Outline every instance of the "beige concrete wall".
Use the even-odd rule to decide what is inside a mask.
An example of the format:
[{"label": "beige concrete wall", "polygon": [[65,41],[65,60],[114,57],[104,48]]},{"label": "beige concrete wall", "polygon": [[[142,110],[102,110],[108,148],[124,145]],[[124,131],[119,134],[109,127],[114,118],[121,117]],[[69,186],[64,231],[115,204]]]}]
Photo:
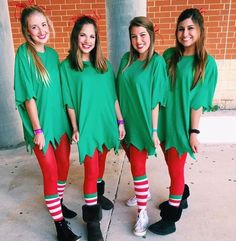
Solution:
[{"label": "beige concrete wall", "polygon": [[219,75],[218,82],[214,99],[214,103],[218,105],[222,109],[236,109],[236,59],[231,59],[233,60],[217,60]]}]

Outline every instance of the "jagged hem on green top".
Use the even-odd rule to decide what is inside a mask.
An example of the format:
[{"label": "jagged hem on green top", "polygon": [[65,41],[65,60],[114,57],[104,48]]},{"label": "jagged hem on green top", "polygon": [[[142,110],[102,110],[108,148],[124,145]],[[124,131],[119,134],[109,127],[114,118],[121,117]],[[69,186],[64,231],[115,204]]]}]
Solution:
[{"label": "jagged hem on green top", "polygon": [[196,158],[192,150],[190,149],[192,148],[185,148],[187,149],[182,148],[178,148],[174,145],[169,143],[169,144],[164,141],[166,140],[161,140],[161,144],[162,142],[165,143],[165,150],[167,150],[173,147],[174,148],[175,148],[179,155],[180,156],[187,152],[191,157],[192,159],[196,160]]},{"label": "jagged hem on green top", "polygon": [[[44,155],[47,151],[49,146],[49,142],[53,147],[55,150],[56,148],[56,147],[60,142],[61,138],[65,133],[67,136],[69,141],[70,137],[70,134],[66,132],[62,133],[64,134],[57,135],[59,136],[53,138],[53,139],[46,142],[45,141],[45,145],[42,151],[43,151]],[[26,140],[25,139],[26,151],[31,153],[32,154],[33,152],[33,148],[34,150],[35,144],[32,142],[30,142]]]},{"label": "jagged hem on green top", "polygon": [[140,151],[146,150],[149,156],[152,156],[153,155],[157,157],[157,153],[156,150],[154,146],[152,147],[147,148],[142,146],[142,147],[139,145],[131,141],[129,143],[126,139],[124,142],[127,147],[130,147],[128,146],[132,145],[138,149]]},{"label": "jagged hem on green top", "polygon": [[209,112],[213,111],[213,104],[207,104],[209,105],[205,104],[207,105],[200,104],[199,105],[195,105],[191,106],[192,109],[197,110],[201,108],[202,106],[203,110],[202,112]]},{"label": "jagged hem on green top", "polygon": [[80,164],[83,164],[84,162],[84,160],[86,156],[90,157],[94,156],[93,155],[96,148],[99,152],[102,152],[103,148],[101,147],[105,146],[109,151],[112,149],[114,149],[114,152],[117,156],[120,145],[119,144],[114,147],[114,145],[110,145],[110,146],[105,143],[102,144],[98,146],[94,146],[94,147],[90,149],[93,150],[87,153],[80,151],[79,147],[79,143],[78,141],[77,146],[79,154],[79,160]]}]

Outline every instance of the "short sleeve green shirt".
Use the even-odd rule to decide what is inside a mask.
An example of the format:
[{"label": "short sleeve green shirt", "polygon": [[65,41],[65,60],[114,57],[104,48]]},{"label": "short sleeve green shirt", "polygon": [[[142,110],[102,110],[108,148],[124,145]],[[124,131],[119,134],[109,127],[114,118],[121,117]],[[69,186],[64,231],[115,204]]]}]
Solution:
[{"label": "short sleeve green shirt", "polygon": [[[194,156],[189,143],[189,132],[191,121],[191,108],[196,110],[202,107],[204,111],[210,111],[212,107],[212,101],[217,81],[218,72],[216,62],[212,56],[208,55],[205,70],[204,78],[192,89],[191,88],[193,80],[193,66],[194,56],[182,56],[177,65],[175,84],[173,88],[169,90],[167,104],[165,108],[161,108],[159,115],[158,133],[160,140],[165,142],[165,148],[168,149],[172,147],[175,147],[180,155],[187,152],[194,158]],[[169,59],[170,59],[174,52],[175,48],[171,48],[166,50],[163,55],[167,63]]]},{"label": "short sleeve green shirt", "polygon": [[96,149],[102,152],[102,146],[105,145],[109,150],[113,148],[117,151],[119,147],[119,139],[118,128],[115,109],[115,102],[117,99],[115,89],[115,84],[114,73],[111,64],[107,61],[108,71],[103,73],[98,72],[89,61],[84,63],[84,67],[83,71],[77,71],[71,68],[68,60],[66,59],[61,64],[62,87],[63,89],[64,104],[75,111],[79,133],[78,150],[80,163],[83,163],[86,156],[87,155],[91,157]]},{"label": "short sleeve green shirt", "polygon": [[126,53],[121,60],[117,78],[117,85],[118,97],[120,104],[122,113],[125,123],[126,134],[125,141],[128,146],[131,144],[140,150],[146,149],[149,155],[155,154],[155,149],[152,138],[152,111],[158,104],[165,105],[167,95],[168,81],[166,71],[166,65],[164,59],[159,55],[155,53],[146,68],[143,68],[145,62],[143,61],[136,60],[127,68],[123,71],[128,61],[129,53]]},{"label": "short sleeve green shirt", "polygon": [[47,150],[50,142],[56,149],[56,143],[60,143],[60,139],[63,134],[71,135],[70,127],[65,108],[63,104],[60,79],[58,54],[52,48],[45,46],[45,53],[38,53],[38,55],[48,72],[50,79],[50,84],[47,86],[43,83],[37,71],[31,55],[27,49],[27,44],[25,43],[18,48],[15,59],[14,81],[15,99],[18,110],[22,120],[23,125],[24,137],[26,144],[33,148],[35,143],[33,142],[34,136],[33,129],[27,112],[25,106],[25,101],[34,98],[36,103],[40,125],[43,130],[45,139],[45,145],[43,149],[44,154]]}]

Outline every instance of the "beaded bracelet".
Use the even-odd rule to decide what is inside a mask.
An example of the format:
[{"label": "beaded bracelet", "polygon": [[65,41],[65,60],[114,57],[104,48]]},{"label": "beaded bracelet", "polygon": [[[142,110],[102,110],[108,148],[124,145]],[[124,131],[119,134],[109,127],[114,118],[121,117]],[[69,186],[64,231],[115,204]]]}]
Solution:
[{"label": "beaded bracelet", "polygon": [[35,130],[34,131],[35,136],[36,135],[44,132],[43,131],[42,129],[37,129]]},{"label": "beaded bracelet", "polygon": [[124,120],[117,120],[118,125],[123,124],[124,124]]}]

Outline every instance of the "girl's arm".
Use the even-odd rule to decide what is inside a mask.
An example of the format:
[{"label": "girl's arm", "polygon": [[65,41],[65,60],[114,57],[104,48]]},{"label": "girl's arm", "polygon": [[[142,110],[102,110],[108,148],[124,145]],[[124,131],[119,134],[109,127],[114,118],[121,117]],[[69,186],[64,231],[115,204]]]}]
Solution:
[{"label": "girl's arm", "polygon": [[[120,108],[118,100],[116,100],[115,103],[115,109],[118,122],[120,119],[120,121],[123,120],[123,119]],[[124,123],[120,123],[118,124],[119,126],[119,138],[120,140],[124,139],[126,133],[124,127]]]},{"label": "girl's arm", "polygon": [[67,110],[69,117],[72,127],[73,130],[72,139],[73,142],[78,142],[79,140],[79,136],[77,123],[76,116],[74,109],[72,109],[68,107],[67,106]]},{"label": "girl's arm", "polygon": [[[39,150],[42,150],[45,144],[45,140],[44,135],[42,130],[41,132],[41,128],[39,120],[38,115],[37,107],[34,99],[30,99],[30,100],[25,101],[25,105],[30,121],[35,134],[34,139],[34,143],[39,146]],[[38,132],[36,131],[37,129],[38,131]]]},{"label": "girl's arm", "polygon": [[197,135],[200,119],[202,112],[202,108],[200,108],[197,110],[191,109],[191,123],[190,138],[189,142],[192,149],[194,153],[197,153],[199,150],[200,144],[198,140]]},{"label": "girl's arm", "polygon": [[159,146],[160,142],[157,134],[158,122],[159,108],[159,104],[153,109],[152,110],[152,130],[153,142],[156,149]]}]

